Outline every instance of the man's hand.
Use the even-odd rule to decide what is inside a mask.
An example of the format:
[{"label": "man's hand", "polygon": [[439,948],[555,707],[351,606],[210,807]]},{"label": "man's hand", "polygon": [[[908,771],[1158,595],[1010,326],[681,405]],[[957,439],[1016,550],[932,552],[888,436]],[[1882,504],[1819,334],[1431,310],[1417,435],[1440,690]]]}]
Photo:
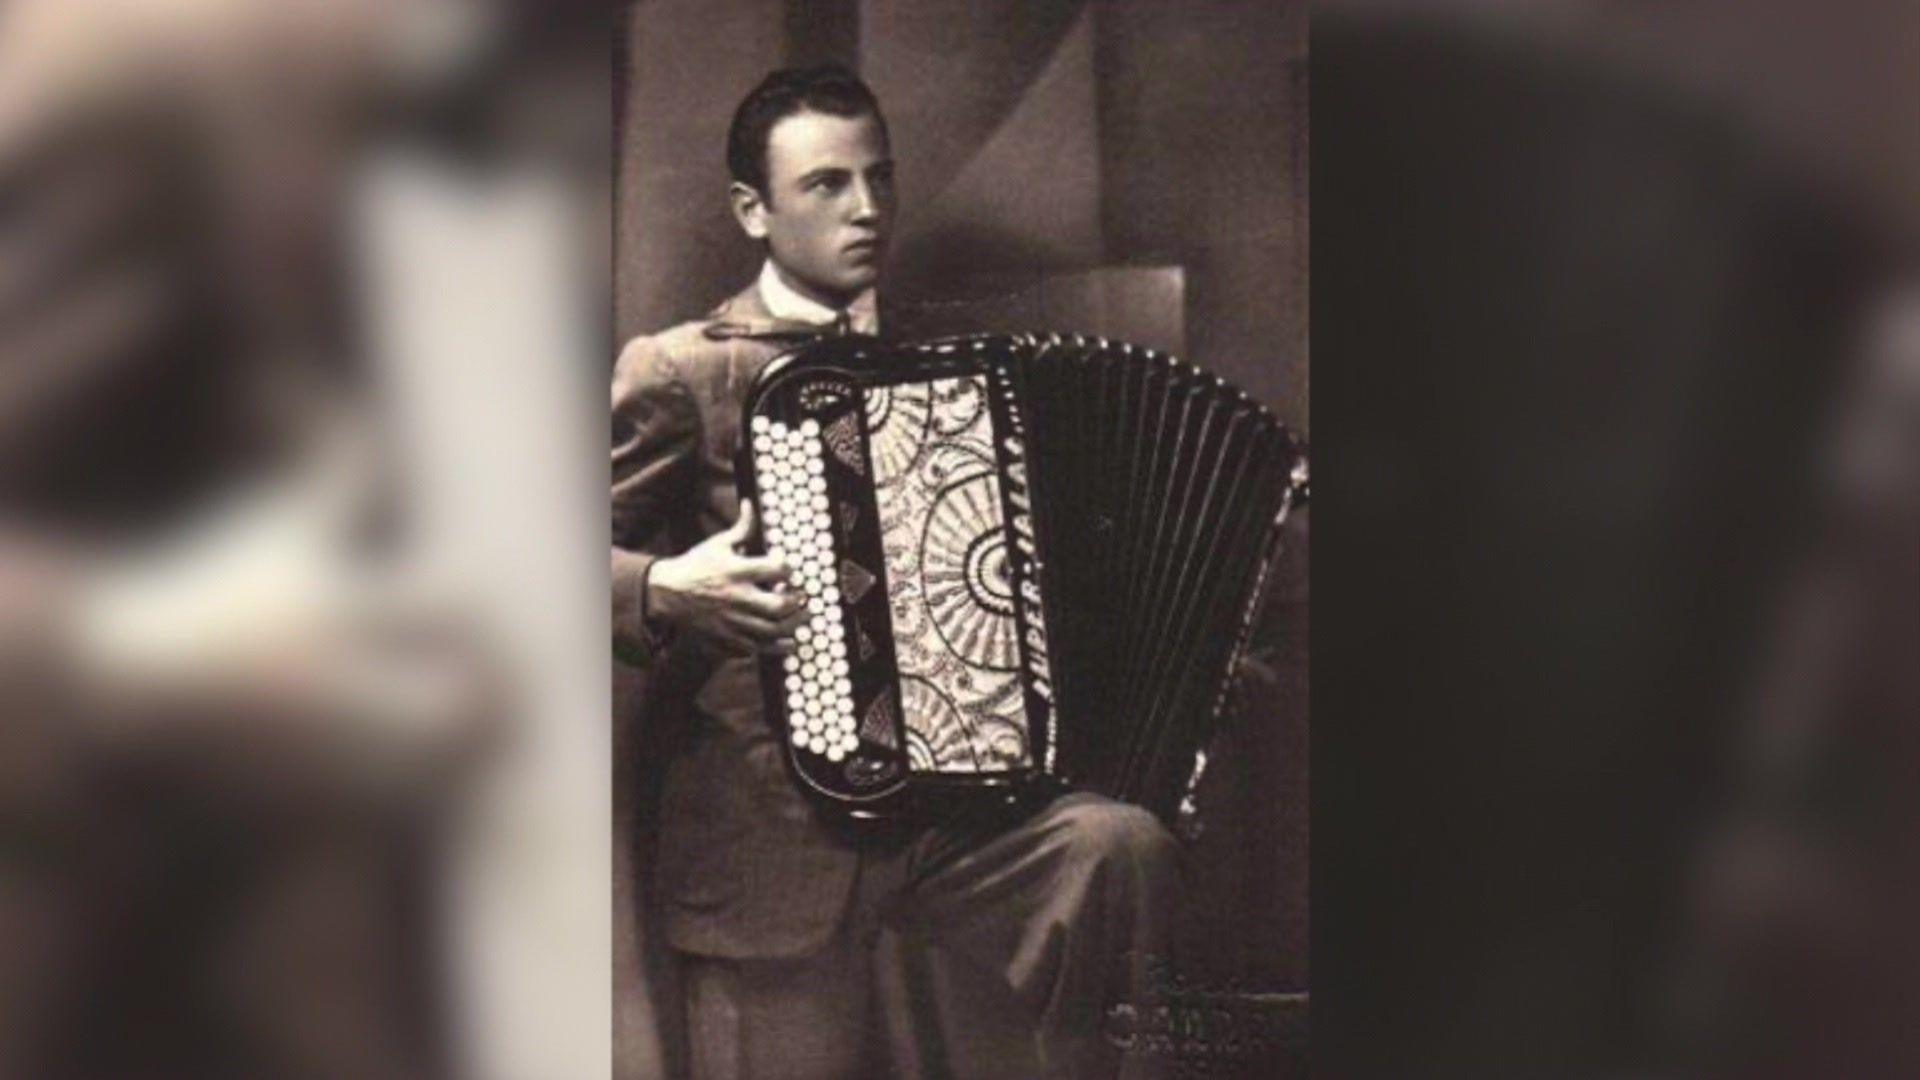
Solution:
[{"label": "man's hand", "polygon": [[798,594],[774,590],[788,581],[791,572],[783,560],[773,557],[746,557],[736,550],[753,532],[756,511],[750,501],[742,500],[740,517],[732,527],[710,537],[682,555],[653,562],[648,579],[648,615],[682,630],[702,633],[740,651],[791,652],[794,632],[805,619],[804,602]]}]

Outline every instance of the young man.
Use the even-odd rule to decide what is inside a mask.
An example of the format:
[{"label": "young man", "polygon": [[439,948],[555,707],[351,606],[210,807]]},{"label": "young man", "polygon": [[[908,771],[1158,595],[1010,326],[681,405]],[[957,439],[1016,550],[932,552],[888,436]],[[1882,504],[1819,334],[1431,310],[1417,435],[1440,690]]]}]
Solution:
[{"label": "young man", "polygon": [[759,279],[704,318],[628,344],[613,378],[612,559],[616,648],[645,672],[641,754],[667,756],[655,882],[670,945],[681,954],[693,1072],[697,1077],[1102,1076],[1142,1074],[1160,1063],[1142,1055],[1126,1059],[1101,1033],[1104,1011],[1137,996],[1141,972],[1164,952],[1177,873],[1172,839],[1147,812],[1084,793],[1065,795],[1016,824],[951,822],[890,835],[851,837],[825,823],[783,767],[781,743],[763,715],[755,652],[785,650],[803,615],[778,560],[739,554],[755,516],[737,497],[732,472],[742,398],[761,366],[793,345],[827,333],[883,331],[874,294],[896,209],[887,128],[871,92],[847,70],[831,67],[774,72],[739,105],[728,139],[732,209],[742,229],[768,252]]}]

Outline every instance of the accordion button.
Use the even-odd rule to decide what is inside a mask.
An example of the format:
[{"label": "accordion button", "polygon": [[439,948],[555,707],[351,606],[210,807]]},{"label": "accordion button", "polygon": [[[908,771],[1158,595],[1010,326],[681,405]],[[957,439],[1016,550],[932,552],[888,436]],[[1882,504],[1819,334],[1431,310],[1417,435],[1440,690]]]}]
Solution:
[{"label": "accordion button", "polygon": [[820,424],[815,420],[810,418],[803,421],[800,427],[801,432],[808,437],[812,437],[817,436],[820,432]]},{"label": "accordion button", "polygon": [[772,422],[769,417],[763,415],[759,415],[754,417],[751,423],[752,430],[759,433],[765,433],[770,427]]},{"label": "accordion button", "polygon": [[824,470],[824,462],[822,458],[818,456],[810,456],[805,459],[805,463],[804,467],[809,474],[816,476],[823,474]]},{"label": "accordion button", "polygon": [[808,740],[806,732],[799,728],[795,727],[790,731],[790,740],[793,745],[797,747],[806,747]]}]

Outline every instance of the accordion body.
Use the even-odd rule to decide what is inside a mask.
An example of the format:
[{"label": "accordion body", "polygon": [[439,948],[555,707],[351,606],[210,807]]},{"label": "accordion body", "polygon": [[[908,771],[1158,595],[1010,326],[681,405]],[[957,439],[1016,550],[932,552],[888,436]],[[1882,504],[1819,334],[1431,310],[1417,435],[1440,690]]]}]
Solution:
[{"label": "accordion body", "polygon": [[1079,337],[980,336],[915,344],[837,337],[782,356],[763,369],[745,402],[737,480],[762,511],[754,549],[784,556],[809,604],[794,654],[761,660],[766,704],[798,781],[828,804],[856,818],[893,817],[930,804],[1066,786],[1089,789],[1145,806],[1170,821],[1191,797],[1277,549],[1279,522],[1304,490],[1304,451],[1269,411],[1219,379],[1153,351]]}]

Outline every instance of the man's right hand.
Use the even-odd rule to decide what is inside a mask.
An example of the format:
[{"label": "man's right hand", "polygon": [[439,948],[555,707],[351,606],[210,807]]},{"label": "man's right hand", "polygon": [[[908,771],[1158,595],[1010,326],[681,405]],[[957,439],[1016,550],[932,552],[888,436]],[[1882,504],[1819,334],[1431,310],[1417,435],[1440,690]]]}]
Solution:
[{"label": "man's right hand", "polygon": [[648,616],[681,630],[703,634],[741,651],[791,652],[793,633],[805,620],[804,602],[799,594],[774,590],[788,581],[791,572],[784,561],[773,556],[746,557],[737,550],[754,531],[755,510],[750,500],[742,500],[740,517],[731,527],[701,542],[680,556],[660,559],[652,564],[647,581]]}]

